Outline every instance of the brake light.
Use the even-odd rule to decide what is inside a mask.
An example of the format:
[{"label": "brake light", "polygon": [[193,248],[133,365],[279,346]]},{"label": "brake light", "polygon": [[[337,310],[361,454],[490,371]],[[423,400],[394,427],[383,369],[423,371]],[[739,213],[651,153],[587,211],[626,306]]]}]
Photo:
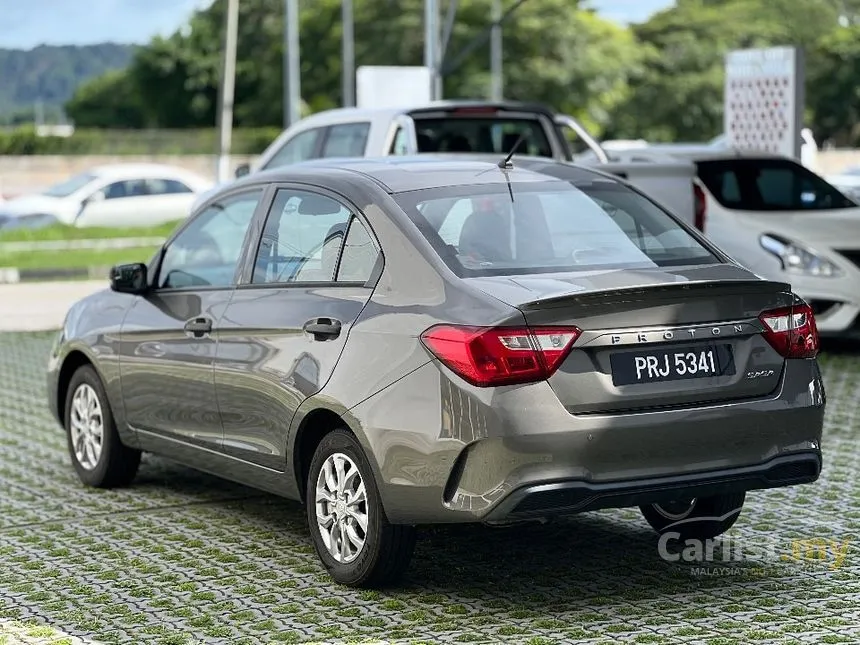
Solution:
[{"label": "brake light", "polygon": [[486,387],[538,381],[546,379],[553,374],[569,353],[581,330],[575,327],[484,327],[445,325],[437,325],[424,332],[421,338],[428,350],[450,369],[467,381],[479,387]]},{"label": "brake light", "polygon": [[497,114],[499,110],[495,107],[491,106],[468,106],[466,107],[460,107],[452,109],[450,112],[454,114]]},{"label": "brake light", "polygon": [[765,328],[763,334],[767,341],[785,358],[813,358],[817,356],[820,344],[818,332],[812,308],[808,304],[804,303],[793,306],[764,312],[759,317]]},{"label": "brake light", "polygon": [[699,230],[704,232],[705,226],[705,222],[707,211],[707,206],[706,197],[703,189],[699,184],[694,182],[693,184],[694,198],[694,226]]}]

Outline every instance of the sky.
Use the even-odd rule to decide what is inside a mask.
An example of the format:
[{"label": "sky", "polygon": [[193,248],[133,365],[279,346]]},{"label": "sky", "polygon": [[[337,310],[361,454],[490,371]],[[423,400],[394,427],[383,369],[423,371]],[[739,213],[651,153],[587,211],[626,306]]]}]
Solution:
[{"label": "sky", "polygon": [[[146,43],[153,35],[169,35],[185,22],[194,9],[209,4],[206,0],[0,0],[0,48],[15,48],[28,49],[41,44],[89,44],[103,42],[132,43]],[[622,23],[643,21],[653,13],[673,4],[673,0],[590,0],[592,5],[605,17]]]}]

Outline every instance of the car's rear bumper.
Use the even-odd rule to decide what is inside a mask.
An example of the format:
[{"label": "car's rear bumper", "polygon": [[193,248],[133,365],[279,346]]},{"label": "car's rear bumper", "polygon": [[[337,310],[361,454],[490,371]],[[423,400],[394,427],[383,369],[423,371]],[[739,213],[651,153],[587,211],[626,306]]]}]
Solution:
[{"label": "car's rear bumper", "polygon": [[[373,461],[386,513],[391,522],[412,524],[486,521],[525,515],[548,515],[651,502],[657,496],[703,495],[722,490],[753,490],[815,481],[820,470],[820,451],[826,397],[816,361],[787,360],[780,384],[770,396],[642,411],[595,414],[571,414],[546,382],[507,388],[472,388],[436,364],[428,364],[350,410]],[[796,467],[796,476],[784,475]]]},{"label": "car's rear bumper", "polygon": [[582,512],[608,508],[621,508],[679,499],[702,498],[716,495],[810,483],[818,479],[822,466],[821,450],[809,451],[775,458],[754,466],[717,470],[708,472],[638,480],[598,483],[583,481],[564,481],[526,486],[516,489],[500,502],[483,518],[487,521],[521,519]]}]

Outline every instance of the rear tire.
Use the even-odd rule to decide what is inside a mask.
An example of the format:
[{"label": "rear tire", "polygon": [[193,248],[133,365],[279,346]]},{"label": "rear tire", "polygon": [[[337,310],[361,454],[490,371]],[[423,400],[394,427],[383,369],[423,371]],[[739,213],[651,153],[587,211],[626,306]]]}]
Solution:
[{"label": "rear tire", "polygon": [[357,439],[347,430],[339,429],[331,432],[322,439],[313,456],[306,485],[306,509],[311,536],[318,555],[329,574],[338,583],[352,587],[369,588],[381,587],[396,582],[407,569],[413,553],[416,540],[416,532],[413,526],[390,524],[386,517],[369,463]]},{"label": "rear tire", "polygon": [[672,532],[680,533],[680,540],[693,539],[704,540],[719,536],[731,528],[738,518],[745,499],[745,493],[742,492],[668,503],[654,504],[640,506],[640,511],[654,530],[661,534]]},{"label": "rear tire", "polygon": [[80,480],[86,485],[99,488],[111,488],[125,486],[131,483],[136,475],[140,464],[141,452],[123,445],[118,433],[107,396],[100,378],[91,365],[84,365],[77,369],[71,378],[67,392],[64,418],[69,452],[73,466]]}]

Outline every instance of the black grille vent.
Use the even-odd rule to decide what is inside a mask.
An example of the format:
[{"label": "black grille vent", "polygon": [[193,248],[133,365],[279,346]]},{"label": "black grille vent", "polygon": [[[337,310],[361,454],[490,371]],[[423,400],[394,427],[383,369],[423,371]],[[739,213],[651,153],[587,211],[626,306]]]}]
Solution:
[{"label": "black grille vent", "polygon": [[856,266],[860,267],[860,249],[857,250],[837,250],[837,254],[838,253],[850,261]]}]

